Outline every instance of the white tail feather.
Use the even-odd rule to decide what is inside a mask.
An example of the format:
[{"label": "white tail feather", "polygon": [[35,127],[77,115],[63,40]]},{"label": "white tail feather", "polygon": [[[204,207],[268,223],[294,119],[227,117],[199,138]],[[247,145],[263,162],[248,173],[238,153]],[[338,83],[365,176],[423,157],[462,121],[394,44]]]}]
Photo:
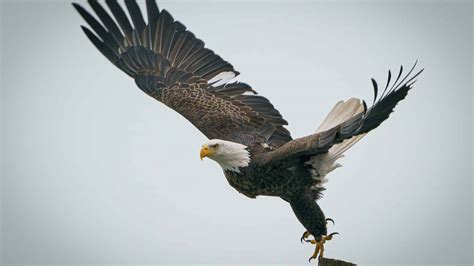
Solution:
[{"label": "white tail feather", "polygon": [[361,100],[355,98],[351,98],[345,102],[341,100],[337,103],[323,121],[316,132],[324,131],[336,126],[352,117],[357,114],[363,111],[363,105]]},{"label": "white tail feather", "polygon": [[[344,152],[351,148],[356,143],[366,135],[362,134],[357,136],[353,137],[331,147],[327,153],[313,156],[305,163],[313,167],[313,178],[319,180],[318,186],[320,186],[326,182],[327,182],[326,176],[328,173],[341,166],[340,164],[335,162],[344,156]],[[346,101],[339,101],[329,113],[318,128],[317,132],[325,131],[334,127],[349,119],[363,111],[364,107],[362,101],[356,98],[352,98]]]}]

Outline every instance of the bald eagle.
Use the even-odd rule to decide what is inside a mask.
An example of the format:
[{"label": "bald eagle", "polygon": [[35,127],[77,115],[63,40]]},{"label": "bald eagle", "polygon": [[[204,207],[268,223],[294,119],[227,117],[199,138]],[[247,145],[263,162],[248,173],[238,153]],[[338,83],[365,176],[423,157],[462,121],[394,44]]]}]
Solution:
[{"label": "bald eagle", "polygon": [[328,234],[327,219],[316,201],[321,197],[327,174],[341,165],[336,162],[353,145],[388,118],[398,102],[404,99],[423,69],[414,72],[416,64],[404,76],[402,66],[394,79],[389,71],[385,88],[379,90],[377,83],[373,78],[374,99],[370,108],[361,100],[353,98],[338,102],[329,113],[315,133],[304,137],[293,139],[286,127],[287,122],[267,98],[261,96],[248,84],[234,80],[238,73],[233,66],[211,50],[180,22],[175,20],[165,9],[160,11],[154,0],[146,0],[147,22],[135,0],[124,0],[130,20],[122,7],[115,0],[106,0],[109,11],[96,1],[90,0],[89,3],[96,17],[78,4],[72,4],[91,28],[81,26],[86,35],[99,51],[117,67],[134,79],[136,84],[142,91],[181,114],[210,139],[200,150],[201,159],[207,157],[217,162],[222,168],[229,184],[247,197],[268,196],[279,197],[289,203],[297,218],[306,229],[300,240],[315,244],[315,250],[310,259],[323,258],[324,244],[337,233]]}]

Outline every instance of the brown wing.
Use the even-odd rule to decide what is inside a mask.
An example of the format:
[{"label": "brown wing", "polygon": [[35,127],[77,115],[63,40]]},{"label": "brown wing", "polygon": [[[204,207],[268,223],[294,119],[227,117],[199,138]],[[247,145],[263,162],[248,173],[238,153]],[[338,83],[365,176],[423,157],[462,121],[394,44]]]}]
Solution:
[{"label": "brown wing", "polygon": [[96,1],[88,1],[100,22],[78,4],[72,4],[96,34],[82,26],[84,31],[93,44],[116,66],[135,79],[136,83],[144,92],[175,110],[185,117],[209,138],[219,138],[248,144],[256,142],[265,142],[276,148],[291,140],[290,132],[283,126],[288,124],[267,99],[258,95],[248,84],[236,82],[219,85],[218,77],[227,74],[233,77],[239,74],[230,63],[225,61],[211,50],[204,47],[204,43],[198,39],[179,22],[174,20],[166,10],[159,11],[154,0],[146,0],[148,20],[147,24],[135,0],[125,1],[132,23],[130,22],[121,6],[115,0],[107,0],[106,3],[112,13],[113,17]]},{"label": "brown wing", "polygon": [[395,81],[390,88],[391,72],[389,71],[387,84],[379,98],[377,98],[378,90],[378,86],[374,79],[372,79],[374,90],[374,98],[372,106],[368,110],[364,101],[364,111],[329,129],[304,137],[290,141],[274,151],[260,154],[253,158],[254,163],[265,164],[276,162],[280,163],[284,161],[291,164],[297,161],[307,161],[310,156],[326,153],[334,145],[352,137],[367,133],[379,126],[382,122],[386,120],[393,111],[398,102],[404,99],[415,82],[416,77],[424,70],[422,69],[415,74],[411,75],[416,66],[416,62],[407,75],[401,78],[403,67],[401,67],[398,75]]}]

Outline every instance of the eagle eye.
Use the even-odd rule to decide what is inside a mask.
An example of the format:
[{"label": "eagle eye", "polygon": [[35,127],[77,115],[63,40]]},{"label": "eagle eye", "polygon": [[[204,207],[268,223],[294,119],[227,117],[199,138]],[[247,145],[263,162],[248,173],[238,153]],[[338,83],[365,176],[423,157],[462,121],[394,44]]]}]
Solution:
[{"label": "eagle eye", "polygon": [[219,144],[215,144],[214,146],[213,144],[213,148],[218,148]]}]

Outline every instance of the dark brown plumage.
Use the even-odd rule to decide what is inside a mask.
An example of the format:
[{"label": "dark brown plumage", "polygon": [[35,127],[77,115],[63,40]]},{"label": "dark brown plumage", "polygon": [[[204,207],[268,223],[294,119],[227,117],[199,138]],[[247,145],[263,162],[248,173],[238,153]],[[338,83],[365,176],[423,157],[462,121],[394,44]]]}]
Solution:
[{"label": "dark brown plumage", "polygon": [[[226,73],[235,76],[239,74],[232,65],[204,46],[204,42],[197,38],[165,10],[160,11],[154,0],[146,0],[147,23],[136,1],[126,0],[125,5],[131,18],[131,22],[121,6],[114,0],[105,1],[112,16],[95,0],[88,1],[100,22],[78,4],[72,4],[94,32],[82,26],[86,35],[99,51],[115,65],[134,79],[139,88],[147,94],[183,115],[210,139],[218,139],[246,145],[250,155],[250,163],[235,170],[225,169],[225,175],[231,186],[248,197],[254,198],[260,195],[280,197],[289,203],[298,219],[308,231],[303,238],[312,234],[318,247],[328,240],[325,215],[315,201],[320,198],[325,175],[337,167],[335,161],[366,133],[380,125],[390,115],[397,103],[406,97],[420,71],[411,76],[415,66],[402,78],[403,67],[392,84],[390,71],[387,83],[380,96],[377,83],[373,80],[374,98],[371,108],[355,100],[337,104],[324,123],[323,129],[314,134],[293,140],[285,127],[288,123],[266,98],[257,94],[249,85],[239,82],[227,83],[217,80],[216,76]],[[312,258],[318,256],[316,251]]]},{"label": "dark brown plumage", "polygon": [[119,26],[96,0],[89,3],[105,27],[101,26],[97,20],[78,4],[72,4],[95,32],[97,36],[88,29],[83,27],[84,32],[97,48],[114,64],[130,76],[134,78],[139,88],[149,95],[176,110],[191,122],[208,137],[240,142],[249,138],[248,144],[255,140],[268,142],[275,148],[292,139],[290,133],[284,127],[287,123],[267,99],[258,95],[249,95],[244,93],[257,93],[246,83],[234,82],[214,87],[209,81],[218,74],[224,72],[231,72],[238,75],[231,64],[225,61],[211,50],[204,47],[204,43],[177,21],[165,10],[159,11],[154,1],[147,1],[149,22],[146,26],[138,5],[133,1],[125,1],[126,5],[135,27],[133,28],[120,5],[115,1],[106,1]]}]

